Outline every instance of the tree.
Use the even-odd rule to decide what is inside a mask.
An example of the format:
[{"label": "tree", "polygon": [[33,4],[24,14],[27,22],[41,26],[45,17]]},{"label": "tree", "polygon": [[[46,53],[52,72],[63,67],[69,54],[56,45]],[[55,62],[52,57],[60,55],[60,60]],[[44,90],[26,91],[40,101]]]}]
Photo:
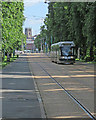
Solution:
[{"label": "tree", "polygon": [[26,37],[25,36],[23,33],[23,28],[22,28],[24,20],[25,20],[23,13],[24,9],[24,3],[22,2],[4,2],[0,3],[2,4],[2,51],[5,51],[8,55],[12,53],[15,49],[20,50],[21,50],[22,39],[25,42]]},{"label": "tree", "polygon": [[[96,2],[68,2],[50,2],[48,8],[48,13],[45,19],[44,24],[45,22],[46,33],[48,36],[48,44],[52,43],[56,43],[56,42],[69,40],[74,41],[75,45],[76,45],[76,49],[80,48],[81,52],[81,57],[82,59],[86,59],[89,55],[90,59],[91,60],[96,59],[96,24],[96,13],[95,15],[96,7]],[[42,35],[43,34],[43,30],[41,30]],[[53,38],[51,43],[51,37]]]},{"label": "tree", "polygon": [[96,31],[96,13],[95,15],[96,9],[96,2],[93,3],[88,3],[87,5],[87,9],[88,11],[86,15],[85,16],[85,26],[84,24],[83,33],[85,37],[86,35],[87,39],[87,43],[86,41],[87,47],[87,56],[85,57],[90,57],[90,60],[93,60],[95,58],[96,61],[96,33],[95,35]]}]

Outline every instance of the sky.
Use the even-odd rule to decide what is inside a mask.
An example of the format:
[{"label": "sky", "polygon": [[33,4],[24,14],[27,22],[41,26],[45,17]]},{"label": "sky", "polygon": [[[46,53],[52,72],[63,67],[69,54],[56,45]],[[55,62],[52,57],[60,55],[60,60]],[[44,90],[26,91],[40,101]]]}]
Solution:
[{"label": "sky", "polygon": [[46,0],[24,0],[24,15],[26,18],[25,23],[24,21],[23,30],[25,34],[25,28],[31,28],[32,30],[32,36],[36,35],[40,33],[40,25],[41,27],[44,23],[43,24],[44,18],[45,18],[47,13],[48,13],[48,4],[43,2]]}]

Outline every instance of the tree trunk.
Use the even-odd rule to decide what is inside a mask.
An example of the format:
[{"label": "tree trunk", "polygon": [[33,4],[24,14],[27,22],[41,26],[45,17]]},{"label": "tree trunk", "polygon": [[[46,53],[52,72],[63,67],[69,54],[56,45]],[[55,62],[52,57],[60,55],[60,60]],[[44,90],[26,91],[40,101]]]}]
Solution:
[{"label": "tree trunk", "polygon": [[94,59],[93,47],[91,44],[90,51],[90,60],[93,61]]},{"label": "tree trunk", "polygon": [[7,62],[10,62],[10,57],[8,52],[7,55]]},{"label": "tree trunk", "polygon": [[86,47],[86,45],[83,49],[83,60],[85,58],[86,54],[86,49],[87,51]]},{"label": "tree trunk", "polygon": [[15,55],[15,50],[13,50],[13,58]]}]

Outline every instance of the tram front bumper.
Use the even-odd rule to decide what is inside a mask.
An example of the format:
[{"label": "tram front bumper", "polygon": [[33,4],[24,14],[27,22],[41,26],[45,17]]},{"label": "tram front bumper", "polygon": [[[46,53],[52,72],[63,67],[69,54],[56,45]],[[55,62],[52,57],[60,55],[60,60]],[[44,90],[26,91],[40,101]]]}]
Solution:
[{"label": "tram front bumper", "polygon": [[75,63],[75,61],[74,57],[63,57],[59,59],[60,63],[68,64],[67,63],[69,64],[74,63]]}]

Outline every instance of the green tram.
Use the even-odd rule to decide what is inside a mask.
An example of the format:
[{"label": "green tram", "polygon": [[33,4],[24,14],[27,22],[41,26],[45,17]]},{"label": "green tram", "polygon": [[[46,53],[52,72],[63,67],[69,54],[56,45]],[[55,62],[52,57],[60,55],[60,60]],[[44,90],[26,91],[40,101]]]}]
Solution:
[{"label": "green tram", "polygon": [[71,64],[75,63],[75,45],[73,41],[66,41],[62,42],[59,42],[51,45],[51,52],[50,57],[51,55],[51,61],[57,63]]}]

